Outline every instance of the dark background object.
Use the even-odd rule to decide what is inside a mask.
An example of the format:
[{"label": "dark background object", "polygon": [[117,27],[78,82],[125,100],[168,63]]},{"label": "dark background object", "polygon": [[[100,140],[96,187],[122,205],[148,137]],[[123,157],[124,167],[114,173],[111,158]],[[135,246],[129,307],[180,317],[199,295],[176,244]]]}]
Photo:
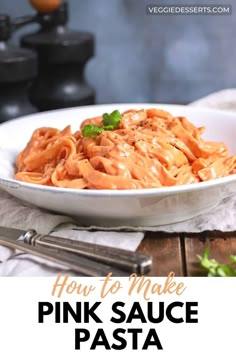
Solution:
[{"label": "dark background object", "polygon": [[32,51],[19,48],[15,48],[8,45],[8,40],[11,35],[11,27],[10,18],[7,16],[0,16],[0,123],[20,116],[29,114],[37,111],[30,102],[28,96],[28,89],[31,82],[37,73],[37,61],[36,54]]},{"label": "dark background object", "polygon": [[[70,15],[69,27],[78,30],[82,30],[94,33],[96,38],[96,56],[88,62],[84,70],[87,81],[91,83],[96,91],[96,103],[134,102],[162,102],[187,103],[215,91],[226,88],[236,87],[236,72],[235,67],[236,47],[235,43],[236,33],[236,12],[233,1],[225,0],[203,0],[198,2],[207,6],[217,4],[233,4],[233,14],[229,16],[188,15],[180,16],[146,16],[146,5],[152,3],[164,5],[178,3],[172,0],[98,0],[69,0]],[[0,0],[0,13],[8,13],[15,17],[36,13],[29,5],[28,0]],[[23,29],[12,39],[17,43],[22,34],[30,33],[37,30],[37,26],[33,25]],[[191,5],[198,4],[197,0],[177,1]]]},{"label": "dark background object", "polygon": [[[0,122],[38,111],[45,111],[62,108],[94,104],[95,100],[95,95],[94,91],[86,82],[84,76],[84,70],[86,63],[94,54],[94,39],[91,33],[83,32],[78,32],[69,30],[66,25],[68,21],[68,4],[59,0],[51,1],[50,4],[56,4],[57,8],[53,7],[54,11],[47,13],[42,10],[48,8],[49,3],[45,0],[31,1],[39,12],[32,15],[19,17],[13,19],[8,16],[0,15]],[[38,31],[23,36],[20,42],[23,49],[10,47],[7,43],[10,38],[16,30],[33,23],[41,25]],[[39,73],[36,78],[37,68]]]},{"label": "dark background object", "polygon": [[36,51],[38,56],[39,68],[39,73],[30,90],[30,98],[32,103],[41,111],[77,106],[94,104],[95,100],[95,95],[94,91],[86,82],[84,76],[84,68],[87,62],[94,54],[94,41],[93,36],[89,33],[71,31],[66,26],[68,19],[68,7],[67,3],[63,3],[57,10],[49,14],[38,16],[38,21],[41,26],[40,30],[34,33],[23,36],[21,43],[22,46]]}]

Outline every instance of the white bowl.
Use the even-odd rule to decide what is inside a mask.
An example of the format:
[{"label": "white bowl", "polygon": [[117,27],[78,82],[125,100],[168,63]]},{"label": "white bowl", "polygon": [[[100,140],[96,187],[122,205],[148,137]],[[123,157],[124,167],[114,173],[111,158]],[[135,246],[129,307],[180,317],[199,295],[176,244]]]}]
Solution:
[{"label": "white bowl", "polygon": [[170,111],[174,115],[186,116],[197,126],[206,126],[206,132],[204,138],[214,141],[222,141],[227,144],[232,154],[236,154],[236,114],[227,112],[194,107],[172,105],[150,104],[114,104],[112,105],[100,105],[61,110],[37,114],[5,123],[0,126],[0,187],[21,200],[29,202],[34,205],[51,211],[76,217],[83,225],[114,226],[151,226],[167,224],[183,221],[204,213],[217,205],[225,198],[236,192],[236,174],[226,177],[210,181],[193,184],[153,189],[116,191],[104,190],[80,190],[41,186],[21,182],[14,180],[14,162],[18,152],[24,148],[34,129],[44,126],[51,126],[61,129],[70,123],[74,131],[78,129],[82,120],[86,118],[91,117],[118,109],[122,111],[132,108],[137,109],[152,107],[156,107]]}]

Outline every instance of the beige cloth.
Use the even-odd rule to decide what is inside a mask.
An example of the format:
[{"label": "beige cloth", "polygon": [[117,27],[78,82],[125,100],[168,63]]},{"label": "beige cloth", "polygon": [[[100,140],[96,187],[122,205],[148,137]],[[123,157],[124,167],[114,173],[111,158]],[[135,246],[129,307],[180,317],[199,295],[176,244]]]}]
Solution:
[{"label": "beige cloth", "polygon": [[[85,240],[88,242],[111,246],[129,250],[135,251],[142,240],[146,230],[154,231],[158,230],[169,231],[186,231],[199,232],[207,229],[236,230],[236,196],[226,199],[213,211],[185,222],[169,225],[157,227],[135,228],[128,228],[125,226],[121,228],[105,229],[91,226],[90,228],[82,228],[74,222],[71,218],[46,212],[28,205],[16,199],[5,192],[0,190],[0,226],[12,227],[25,230],[34,227],[39,233],[52,233],[52,235],[64,236],[72,239]],[[38,258],[12,251],[4,247],[0,247],[0,276],[50,276],[58,274],[58,267],[54,264],[46,262]],[[195,102],[191,105],[225,109],[236,111],[236,89],[226,90],[213,94]]]},{"label": "beige cloth", "polygon": [[[54,235],[80,240],[96,244],[104,245],[132,251],[136,250],[142,239],[143,239],[144,233],[140,231],[132,232],[128,232],[124,229],[110,230],[88,231],[85,227],[82,231],[78,225],[76,225],[73,219],[67,216],[53,214],[31,206],[15,198],[4,191],[0,189],[0,226],[5,227],[10,227],[25,230],[32,228],[36,229],[40,233],[46,234],[50,233]],[[55,264],[49,263],[41,259],[28,255],[0,246],[0,276],[48,276],[57,274],[59,268]]]}]

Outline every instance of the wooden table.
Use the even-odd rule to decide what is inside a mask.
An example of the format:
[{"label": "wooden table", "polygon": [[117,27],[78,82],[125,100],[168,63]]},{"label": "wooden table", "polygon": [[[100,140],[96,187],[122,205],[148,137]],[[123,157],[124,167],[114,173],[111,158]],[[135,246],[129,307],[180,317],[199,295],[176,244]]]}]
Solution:
[{"label": "wooden table", "polygon": [[158,232],[152,233],[148,232],[139,247],[139,251],[152,256],[153,260],[153,267],[150,276],[167,276],[170,271],[172,271],[178,276],[203,276],[207,273],[200,267],[197,255],[201,255],[207,246],[207,244],[210,248],[210,258],[214,258],[218,261],[224,263],[229,263],[229,254],[236,254],[236,232],[226,232],[226,233],[215,231],[205,231],[201,233],[170,233]]}]

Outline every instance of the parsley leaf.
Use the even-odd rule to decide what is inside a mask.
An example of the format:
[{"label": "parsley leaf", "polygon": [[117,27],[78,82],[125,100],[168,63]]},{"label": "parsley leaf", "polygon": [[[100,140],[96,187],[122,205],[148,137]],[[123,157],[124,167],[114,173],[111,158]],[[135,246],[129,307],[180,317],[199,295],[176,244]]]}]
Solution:
[{"label": "parsley leaf", "polygon": [[110,114],[106,113],[103,114],[103,121],[102,119],[103,126],[101,127],[98,126],[93,124],[88,124],[83,127],[82,131],[82,135],[86,137],[93,137],[98,135],[102,133],[103,131],[108,130],[113,130],[117,128],[122,118],[121,114],[117,109]]},{"label": "parsley leaf", "polygon": [[[106,113],[103,114],[103,119],[102,124],[103,122],[104,127],[109,126],[113,127],[111,128],[113,129],[117,128],[122,118],[120,113],[117,109],[110,114]],[[107,130],[109,130],[108,128]]]},{"label": "parsley leaf", "polygon": [[88,124],[84,126],[82,130],[82,133],[84,137],[92,137],[96,136],[100,134],[104,131],[104,129],[96,125],[92,124]]}]

